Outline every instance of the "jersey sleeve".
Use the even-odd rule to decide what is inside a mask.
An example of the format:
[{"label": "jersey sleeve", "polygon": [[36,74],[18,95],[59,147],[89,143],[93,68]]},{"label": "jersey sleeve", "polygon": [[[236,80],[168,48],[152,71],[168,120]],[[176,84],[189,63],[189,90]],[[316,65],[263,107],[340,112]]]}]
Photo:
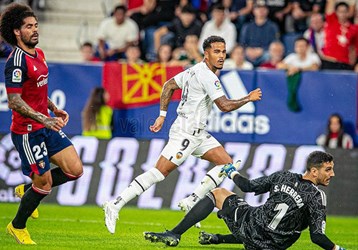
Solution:
[{"label": "jersey sleeve", "polygon": [[26,79],[27,75],[27,70],[25,58],[15,53],[15,55],[10,57],[6,63],[5,68],[5,84],[7,93],[17,93],[21,94],[22,92],[22,87]]},{"label": "jersey sleeve", "polygon": [[313,234],[325,234],[326,218],[326,197],[325,193],[321,190],[318,189],[317,193],[316,194],[313,198],[308,204],[309,214],[310,218],[309,219],[309,225],[310,233]]},{"label": "jersey sleeve", "polygon": [[218,98],[225,95],[222,88],[221,83],[217,76],[213,73],[209,75],[202,75],[204,74],[199,75],[199,82],[201,82],[204,88],[212,101],[213,101]]},{"label": "jersey sleeve", "polygon": [[182,89],[186,79],[190,72],[188,71],[191,69],[188,69],[174,76],[174,79],[179,88]]},{"label": "jersey sleeve", "polygon": [[273,174],[269,176],[264,176],[256,179],[250,180],[246,179],[246,178],[240,175],[235,175],[234,180],[235,184],[244,192],[255,192],[255,195],[262,194],[267,192],[271,189],[273,181],[276,175],[276,173]]}]

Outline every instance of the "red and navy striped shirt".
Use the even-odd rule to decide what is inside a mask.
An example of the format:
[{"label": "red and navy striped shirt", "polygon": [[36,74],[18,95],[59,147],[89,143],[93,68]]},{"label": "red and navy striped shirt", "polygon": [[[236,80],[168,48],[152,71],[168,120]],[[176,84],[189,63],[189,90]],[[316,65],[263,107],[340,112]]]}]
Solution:
[{"label": "red and navy striped shirt", "polygon": [[[6,90],[8,94],[15,93],[21,94],[21,98],[33,109],[47,116],[50,116],[48,112],[48,70],[43,51],[37,47],[35,55],[30,54],[18,47],[15,48],[10,55],[7,60],[5,68],[5,80]],[[12,109],[12,123],[10,128],[12,132],[19,134],[24,134],[38,130],[45,126],[29,117],[25,117]]]}]

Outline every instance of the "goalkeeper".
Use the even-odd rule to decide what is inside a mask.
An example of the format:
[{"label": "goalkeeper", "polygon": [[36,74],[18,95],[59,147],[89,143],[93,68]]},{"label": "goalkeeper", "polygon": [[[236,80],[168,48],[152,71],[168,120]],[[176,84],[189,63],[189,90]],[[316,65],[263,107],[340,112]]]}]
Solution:
[{"label": "goalkeeper", "polygon": [[231,232],[230,236],[200,232],[199,239],[199,244],[242,243],[246,249],[287,249],[298,240],[303,230],[309,227],[312,242],[327,250],[342,250],[345,249],[335,244],[325,235],[326,217],[326,195],[322,190],[318,189],[317,185],[328,186],[334,175],[334,167],[333,156],[328,153],[314,150],[307,158],[306,172],[302,175],[284,171],[273,173],[272,175],[250,180],[240,175],[232,164],[226,164],[219,174],[227,176],[244,192],[255,192],[256,195],[270,192],[269,199],[261,206],[253,208],[237,195],[223,188],[216,188],[209,193],[193,207],[180,223],[175,228],[162,233],[144,232],[145,239],[155,242],[162,242],[170,246],[178,245],[182,234],[196,223],[206,218],[213,210],[215,206],[219,209],[217,216],[224,220]]}]

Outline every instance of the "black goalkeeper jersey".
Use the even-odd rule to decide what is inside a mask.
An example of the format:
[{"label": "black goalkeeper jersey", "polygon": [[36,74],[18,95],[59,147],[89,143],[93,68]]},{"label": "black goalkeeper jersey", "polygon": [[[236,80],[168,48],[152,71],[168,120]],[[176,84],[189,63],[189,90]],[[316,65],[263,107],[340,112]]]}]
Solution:
[{"label": "black goalkeeper jersey", "polygon": [[303,179],[301,175],[285,171],[274,173],[274,174],[249,181],[249,185],[246,186],[245,192],[255,192],[255,194],[260,194],[270,192],[270,196],[264,205],[257,207],[250,207],[243,217],[237,231],[237,236],[243,240],[246,248],[251,249],[285,249],[292,245],[299,237],[302,230],[309,227],[311,233],[318,234],[324,234],[325,230],[326,210],[326,194],[311,182]]}]

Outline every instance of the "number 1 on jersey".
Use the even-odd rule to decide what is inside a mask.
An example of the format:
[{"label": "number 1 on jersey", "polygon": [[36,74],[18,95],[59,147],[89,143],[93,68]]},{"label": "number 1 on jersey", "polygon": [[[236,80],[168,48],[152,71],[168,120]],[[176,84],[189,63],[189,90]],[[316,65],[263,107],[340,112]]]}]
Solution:
[{"label": "number 1 on jersey", "polygon": [[277,213],[268,226],[270,229],[275,230],[278,225],[286,213],[289,207],[288,205],[284,203],[279,203],[281,204],[277,204],[274,210],[274,211],[278,211]]}]

